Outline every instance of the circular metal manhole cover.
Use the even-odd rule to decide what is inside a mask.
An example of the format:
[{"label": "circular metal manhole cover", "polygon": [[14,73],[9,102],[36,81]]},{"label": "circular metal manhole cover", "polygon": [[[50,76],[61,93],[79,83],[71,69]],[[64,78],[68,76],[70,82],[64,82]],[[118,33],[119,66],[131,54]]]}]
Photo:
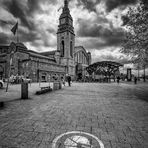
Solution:
[{"label": "circular metal manhole cover", "polygon": [[52,148],[104,148],[104,145],[102,141],[100,140],[95,136],[91,134],[85,132],[77,131],[70,131],[72,132],[67,132],[62,134],[58,136],[54,139],[52,144]]}]

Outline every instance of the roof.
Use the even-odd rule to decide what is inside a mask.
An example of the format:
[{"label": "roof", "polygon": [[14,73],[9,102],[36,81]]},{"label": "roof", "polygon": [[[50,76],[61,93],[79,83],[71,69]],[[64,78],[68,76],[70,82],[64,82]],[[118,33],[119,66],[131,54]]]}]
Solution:
[{"label": "roof", "polygon": [[100,65],[108,65],[111,64],[109,65],[119,66],[123,66],[123,64],[117,62],[111,61],[101,61],[97,62],[90,65],[97,65],[95,66]]},{"label": "roof", "polygon": [[[75,46],[75,50],[74,54],[80,51],[83,51],[84,52],[86,56],[88,56],[88,52],[86,50],[83,46]],[[89,54],[90,54],[90,53],[89,52]]]},{"label": "roof", "polygon": [[21,47],[25,49],[27,49],[27,48],[24,44],[19,42],[20,43],[16,43],[16,46]]},{"label": "roof", "polygon": [[41,52],[40,54],[45,56],[54,55],[56,51],[57,50],[53,50],[53,51]]},{"label": "roof", "polygon": [[[89,65],[86,69],[89,74],[92,74],[94,72],[101,74],[109,75],[112,74],[113,75],[115,71],[118,71],[118,69],[121,65],[122,66],[124,65],[116,62],[110,61],[99,61],[101,62],[92,63],[94,64]],[[106,68],[107,66],[107,70]]]},{"label": "roof", "polygon": [[49,57],[42,55],[39,53],[29,51],[29,53],[32,57],[33,56],[46,59],[50,60],[55,62],[55,59],[51,57]]},{"label": "roof", "polygon": [[0,45],[0,48],[9,48],[9,45]]}]

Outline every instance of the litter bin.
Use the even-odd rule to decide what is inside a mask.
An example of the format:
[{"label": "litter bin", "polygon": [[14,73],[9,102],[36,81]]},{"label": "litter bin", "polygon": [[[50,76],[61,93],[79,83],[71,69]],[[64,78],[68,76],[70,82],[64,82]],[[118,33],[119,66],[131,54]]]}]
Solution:
[{"label": "litter bin", "polygon": [[26,82],[22,82],[21,87],[21,99],[28,99],[28,82],[24,81]]},{"label": "litter bin", "polygon": [[53,90],[57,90],[62,88],[61,82],[57,81],[53,83]]}]

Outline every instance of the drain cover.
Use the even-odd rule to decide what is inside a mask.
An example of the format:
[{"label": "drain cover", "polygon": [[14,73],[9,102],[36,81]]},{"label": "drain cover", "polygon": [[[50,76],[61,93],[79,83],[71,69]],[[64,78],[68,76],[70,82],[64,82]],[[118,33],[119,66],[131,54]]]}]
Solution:
[{"label": "drain cover", "polygon": [[72,132],[67,132],[62,134],[58,136],[54,139],[52,144],[52,148],[104,148],[104,145],[101,140],[100,140],[95,136],[91,134],[85,132],[77,131],[70,131]]}]

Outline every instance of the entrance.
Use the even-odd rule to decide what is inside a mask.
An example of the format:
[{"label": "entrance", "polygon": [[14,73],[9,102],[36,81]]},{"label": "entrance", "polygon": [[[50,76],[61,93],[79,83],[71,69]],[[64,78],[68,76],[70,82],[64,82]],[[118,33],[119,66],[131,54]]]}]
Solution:
[{"label": "entrance", "polygon": [[4,78],[3,77],[3,75],[4,71],[2,66],[0,66],[0,79]]},{"label": "entrance", "polygon": [[75,70],[76,75],[76,79],[77,81],[82,80],[82,70],[83,72],[82,68],[82,64],[77,64],[75,69],[76,71]]}]

